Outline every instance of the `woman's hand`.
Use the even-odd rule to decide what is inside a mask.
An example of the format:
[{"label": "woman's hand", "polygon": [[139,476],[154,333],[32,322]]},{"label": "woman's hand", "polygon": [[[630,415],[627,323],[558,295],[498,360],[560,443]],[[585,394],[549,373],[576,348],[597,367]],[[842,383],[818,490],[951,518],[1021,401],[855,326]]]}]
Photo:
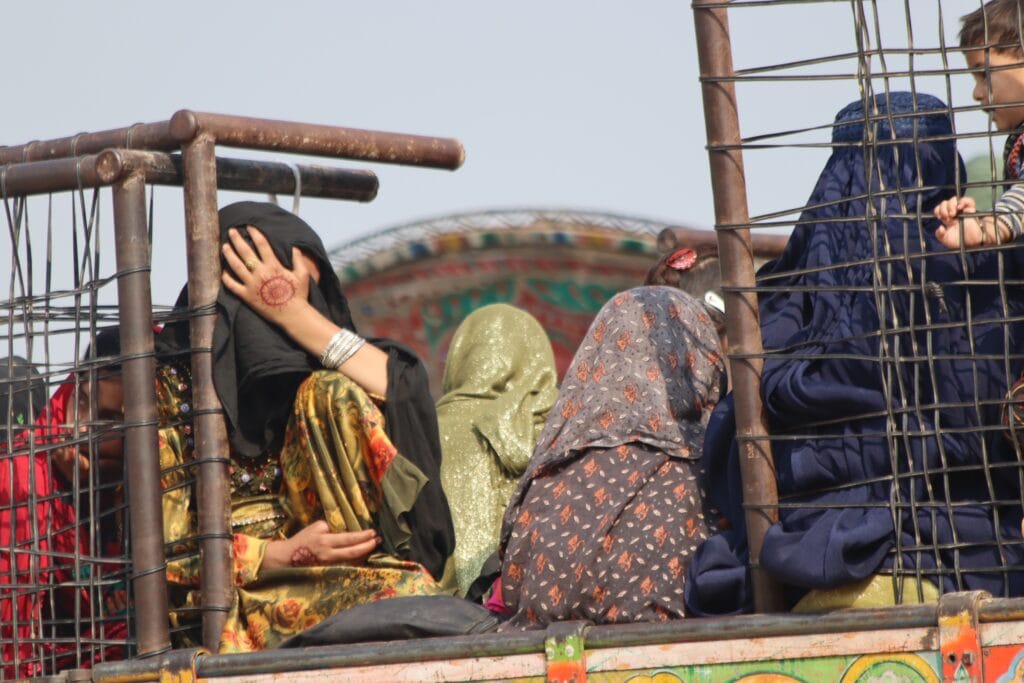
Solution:
[{"label": "woman's hand", "polygon": [[380,538],[374,530],[354,532],[331,532],[326,521],[318,520],[286,540],[272,541],[267,545],[262,566],[267,569],[276,569],[290,567],[342,565],[362,565],[380,543]]},{"label": "woman's hand", "polygon": [[[234,277],[226,269],[222,276],[223,285],[267,321],[277,325],[294,341],[315,358],[320,358],[331,339],[340,328],[308,303],[309,283],[311,278],[318,283],[321,275],[316,261],[294,246],[292,253],[293,268],[289,270],[280,263],[267,240],[256,227],[246,226],[256,248],[255,253],[235,228],[228,231],[230,243],[222,246],[222,252]],[[365,344],[339,369],[368,392],[381,396],[387,396],[387,354],[370,344]]]},{"label": "woman's hand", "polygon": [[308,300],[310,271],[300,249],[293,247],[292,254],[293,267],[289,270],[281,264],[267,240],[258,229],[252,226],[247,226],[248,233],[257,251],[252,249],[237,229],[231,228],[228,232],[230,243],[222,245],[222,252],[231,272],[225,270],[222,275],[223,285],[267,321],[286,327],[291,319],[304,314],[309,307]]}]

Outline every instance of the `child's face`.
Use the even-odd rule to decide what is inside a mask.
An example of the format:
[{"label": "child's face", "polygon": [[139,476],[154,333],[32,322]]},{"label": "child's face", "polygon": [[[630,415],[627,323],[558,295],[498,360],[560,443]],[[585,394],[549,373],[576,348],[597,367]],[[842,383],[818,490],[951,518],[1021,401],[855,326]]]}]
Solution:
[{"label": "child's face", "polygon": [[990,116],[995,127],[1002,131],[1015,130],[1024,120],[1024,57],[1010,52],[995,50],[978,49],[965,52],[965,56],[969,69],[980,69],[971,74],[976,81],[972,96]]},{"label": "child's face", "polygon": [[[100,472],[102,477],[119,477],[122,469],[123,453],[123,442],[122,433],[119,427],[124,418],[123,393],[123,386],[121,374],[99,379],[95,380],[96,396],[96,415],[90,415],[91,402],[89,396],[90,385],[87,381],[80,386],[80,418],[100,423],[97,427],[98,437],[94,446]],[[88,446],[84,454],[88,455]]]}]

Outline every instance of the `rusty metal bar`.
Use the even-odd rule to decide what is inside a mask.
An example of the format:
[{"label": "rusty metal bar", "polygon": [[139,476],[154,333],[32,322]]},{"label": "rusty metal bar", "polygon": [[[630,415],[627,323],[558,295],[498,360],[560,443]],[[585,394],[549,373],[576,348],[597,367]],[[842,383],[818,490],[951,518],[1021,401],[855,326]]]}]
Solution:
[{"label": "rusty metal bar", "polygon": [[155,367],[149,248],[144,176],[134,172],[113,185],[118,294],[119,326],[122,353],[127,357],[123,364],[123,378],[125,414],[124,451],[126,455],[133,573],[132,578],[136,633],[140,656],[152,655],[170,648],[166,562],[164,553],[161,478],[157,431],[157,408],[153,382]]},{"label": "rusty metal bar", "polygon": [[[375,198],[379,187],[377,175],[369,170],[340,169],[315,165],[290,165],[285,163],[225,158],[216,158],[217,185],[218,189],[279,194],[291,194],[295,192],[297,171],[301,196],[369,202]],[[159,185],[184,186],[184,165],[180,155],[136,150],[112,149],[100,153],[96,165],[101,178],[109,178],[130,170],[142,170],[145,174],[147,183]]]},{"label": "rusty metal bar", "polygon": [[451,139],[238,116],[180,110],[168,120],[90,133],[86,132],[71,136],[13,146],[0,146],[0,165],[94,154],[109,148],[170,151],[184,146],[202,133],[212,136],[220,145],[353,159],[454,170],[464,162],[464,148],[458,140]]},{"label": "rusty metal bar", "polygon": [[[6,190],[7,196],[22,196],[113,184],[126,175],[136,172],[144,174],[146,183],[165,185],[184,185],[183,161],[179,155],[120,149],[110,149],[94,155],[14,164],[0,167],[0,186]],[[295,175],[292,167],[286,163],[217,158],[217,184],[220,189],[254,192],[293,193],[295,189]],[[370,170],[339,169],[312,165],[297,165],[302,196],[367,201],[375,197],[378,187],[378,177]]]},{"label": "rusty metal bar", "polygon": [[[498,657],[544,652],[545,642],[554,628],[539,630],[388,642],[367,643],[270,650],[251,653],[201,656],[196,665],[196,676],[212,681],[225,677],[286,675],[302,671],[469,658]],[[699,642],[887,630],[905,630],[915,628],[935,628],[937,623],[937,604],[874,609],[858,609],[825,614],[750,615],[677,620],[661,623],[592,626],[586,630],[584,646],[588,651],[613,647],[633,647],[671,643]],[[94,681],[116,683],[145,680],[146,671],[151,676],[159,670],[156,661],[99,663],[94,669]]]},{"label": "rusty metal bar", "polygon": [[993,598],[993,599],[982,601],[979,616],[980,621],[987,623],[1013,621],[1024,621],[1024,598]]},{"label": "rusty metal bar", "polygon": [[214,388],[212,346],[216,314],[213,308],[220,286],[220,249],[216,180],[215,142],[212,136],[204,133],[197,136],[183,147],[185,172],[184,196],[187,248],[189,305],[196,313],[190,320],[195,448],[197,467],[198,518],[201,549],[201,589],[203,644],[211,651],[219,651],[219,641],[233,597],[228,442],[221,404]]},{"label": "rusty metal bar", "polygon": [[7,197],[23,196],[105,185],[111,181],[101,180],[97,164],[97,155],[92,155],[71,159],[58,159],[14,164],[0,167],[0,186]]},{"label": "rusty metal bar", "polygon": [[[789,239],[788,235],[754,234],[751,237],[753,253],[756,258],[770,259],[780,256]],[[673,227],[672,231],[675,235],[680,247],[697,248],[717,244],[719,233],[706,230],[701,230]]]},{"label": "rusty metal bar", "polygon": [[191,683],[198,680],[196,670],[199,662],[210,653],[202,647],[169,651],[158,657],[138,660],[124,660],[97,664],[92,671],[89,681],[115,683],[141,683],[153,681],[173,681],[179,683]]},{"label": "rusty metal bar", "polygon": [[153,123],[140,123],[127,127],[92,133],[80,133],[73,136],[43,141],[34,141],[23,145],[11,146],[0,146],[0,165],[71,157],[98,153],[107,148],[147,149],[168,151],[176,149],[180,146],[180,141],[171,132],[171,121],[167,120]]},{"label": "rusty metal bar", "polygon": [[778,518],[777,484],[760,393],[763,354],[756,294],[751,290],[739,291],[734,288],[752,288],[755,284],[752,241],[749,229],[722,229],[721,225],[749,225],[749,220],[735,90],[731,78],[733,70],[727,12],[713,0],[695,0],[693,5],[719,249],[719,253],[727,315],[727,333],[731,350],[730,365],[736,413],[741,473],[755,607],[758,612],[779,611],[783,608],[781,590],[760,566],[759,557],[765,533]]},{"label": "rusty metal bar", "polygon": [[[699,642],[871,631],[938,627],[940,606],[934,603],[881,608],[844,610],[826,614],[749,615],[680,620],[653,624],[627,624],[594,626],[587,631],[585,645],[588,650],[616,647],[635,647],[668,643]],[[478,657],[497,657],[543,651],[546,635],[545,631],[529,631],[519,633],[474,635],[417,641],[326,646],[311,649],[277,650],[241,655],[197,655],[196,673],[202,677],[238,676],[283,673],[340,667]],[[98,663],[94,668],[94,680],[116,682],[156,680],[161,668],[160,661],[150,660]],[[985,623],[1020,619],[1022,599],[997,599],[980,600],[979,621]]]},{"label": "rusty metal bar", "polygon": [[464,148],[457,139],[432,137],[257,118],[181,110],[173,115],[170,122],[171,131],[183,146],[200,134],[211,135],[218,145],[304,154],[454,170],[462,165],[465,155]]}]

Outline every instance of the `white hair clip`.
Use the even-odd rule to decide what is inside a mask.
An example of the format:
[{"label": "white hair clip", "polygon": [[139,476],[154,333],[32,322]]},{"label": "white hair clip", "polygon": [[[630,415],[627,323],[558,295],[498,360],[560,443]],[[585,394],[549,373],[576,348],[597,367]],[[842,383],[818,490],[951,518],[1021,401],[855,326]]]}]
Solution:
[{"label": "white hair clip", "polygon": [[725,312],[725,303],[722,297],[712,291],[706,291],[704,297],[704,304],[724,314]]}]

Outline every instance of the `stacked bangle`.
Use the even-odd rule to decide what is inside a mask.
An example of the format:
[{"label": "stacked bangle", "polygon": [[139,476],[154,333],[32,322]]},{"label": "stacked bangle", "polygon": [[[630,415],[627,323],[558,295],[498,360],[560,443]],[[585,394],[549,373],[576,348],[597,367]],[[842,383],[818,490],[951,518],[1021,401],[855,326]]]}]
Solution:
[{"label": "stacked bangle", "polygon": [[342,328],[330,340],[320,357],[320,364],[327,368],[337,369],[351,358],[367,341],[350,330]]}]

